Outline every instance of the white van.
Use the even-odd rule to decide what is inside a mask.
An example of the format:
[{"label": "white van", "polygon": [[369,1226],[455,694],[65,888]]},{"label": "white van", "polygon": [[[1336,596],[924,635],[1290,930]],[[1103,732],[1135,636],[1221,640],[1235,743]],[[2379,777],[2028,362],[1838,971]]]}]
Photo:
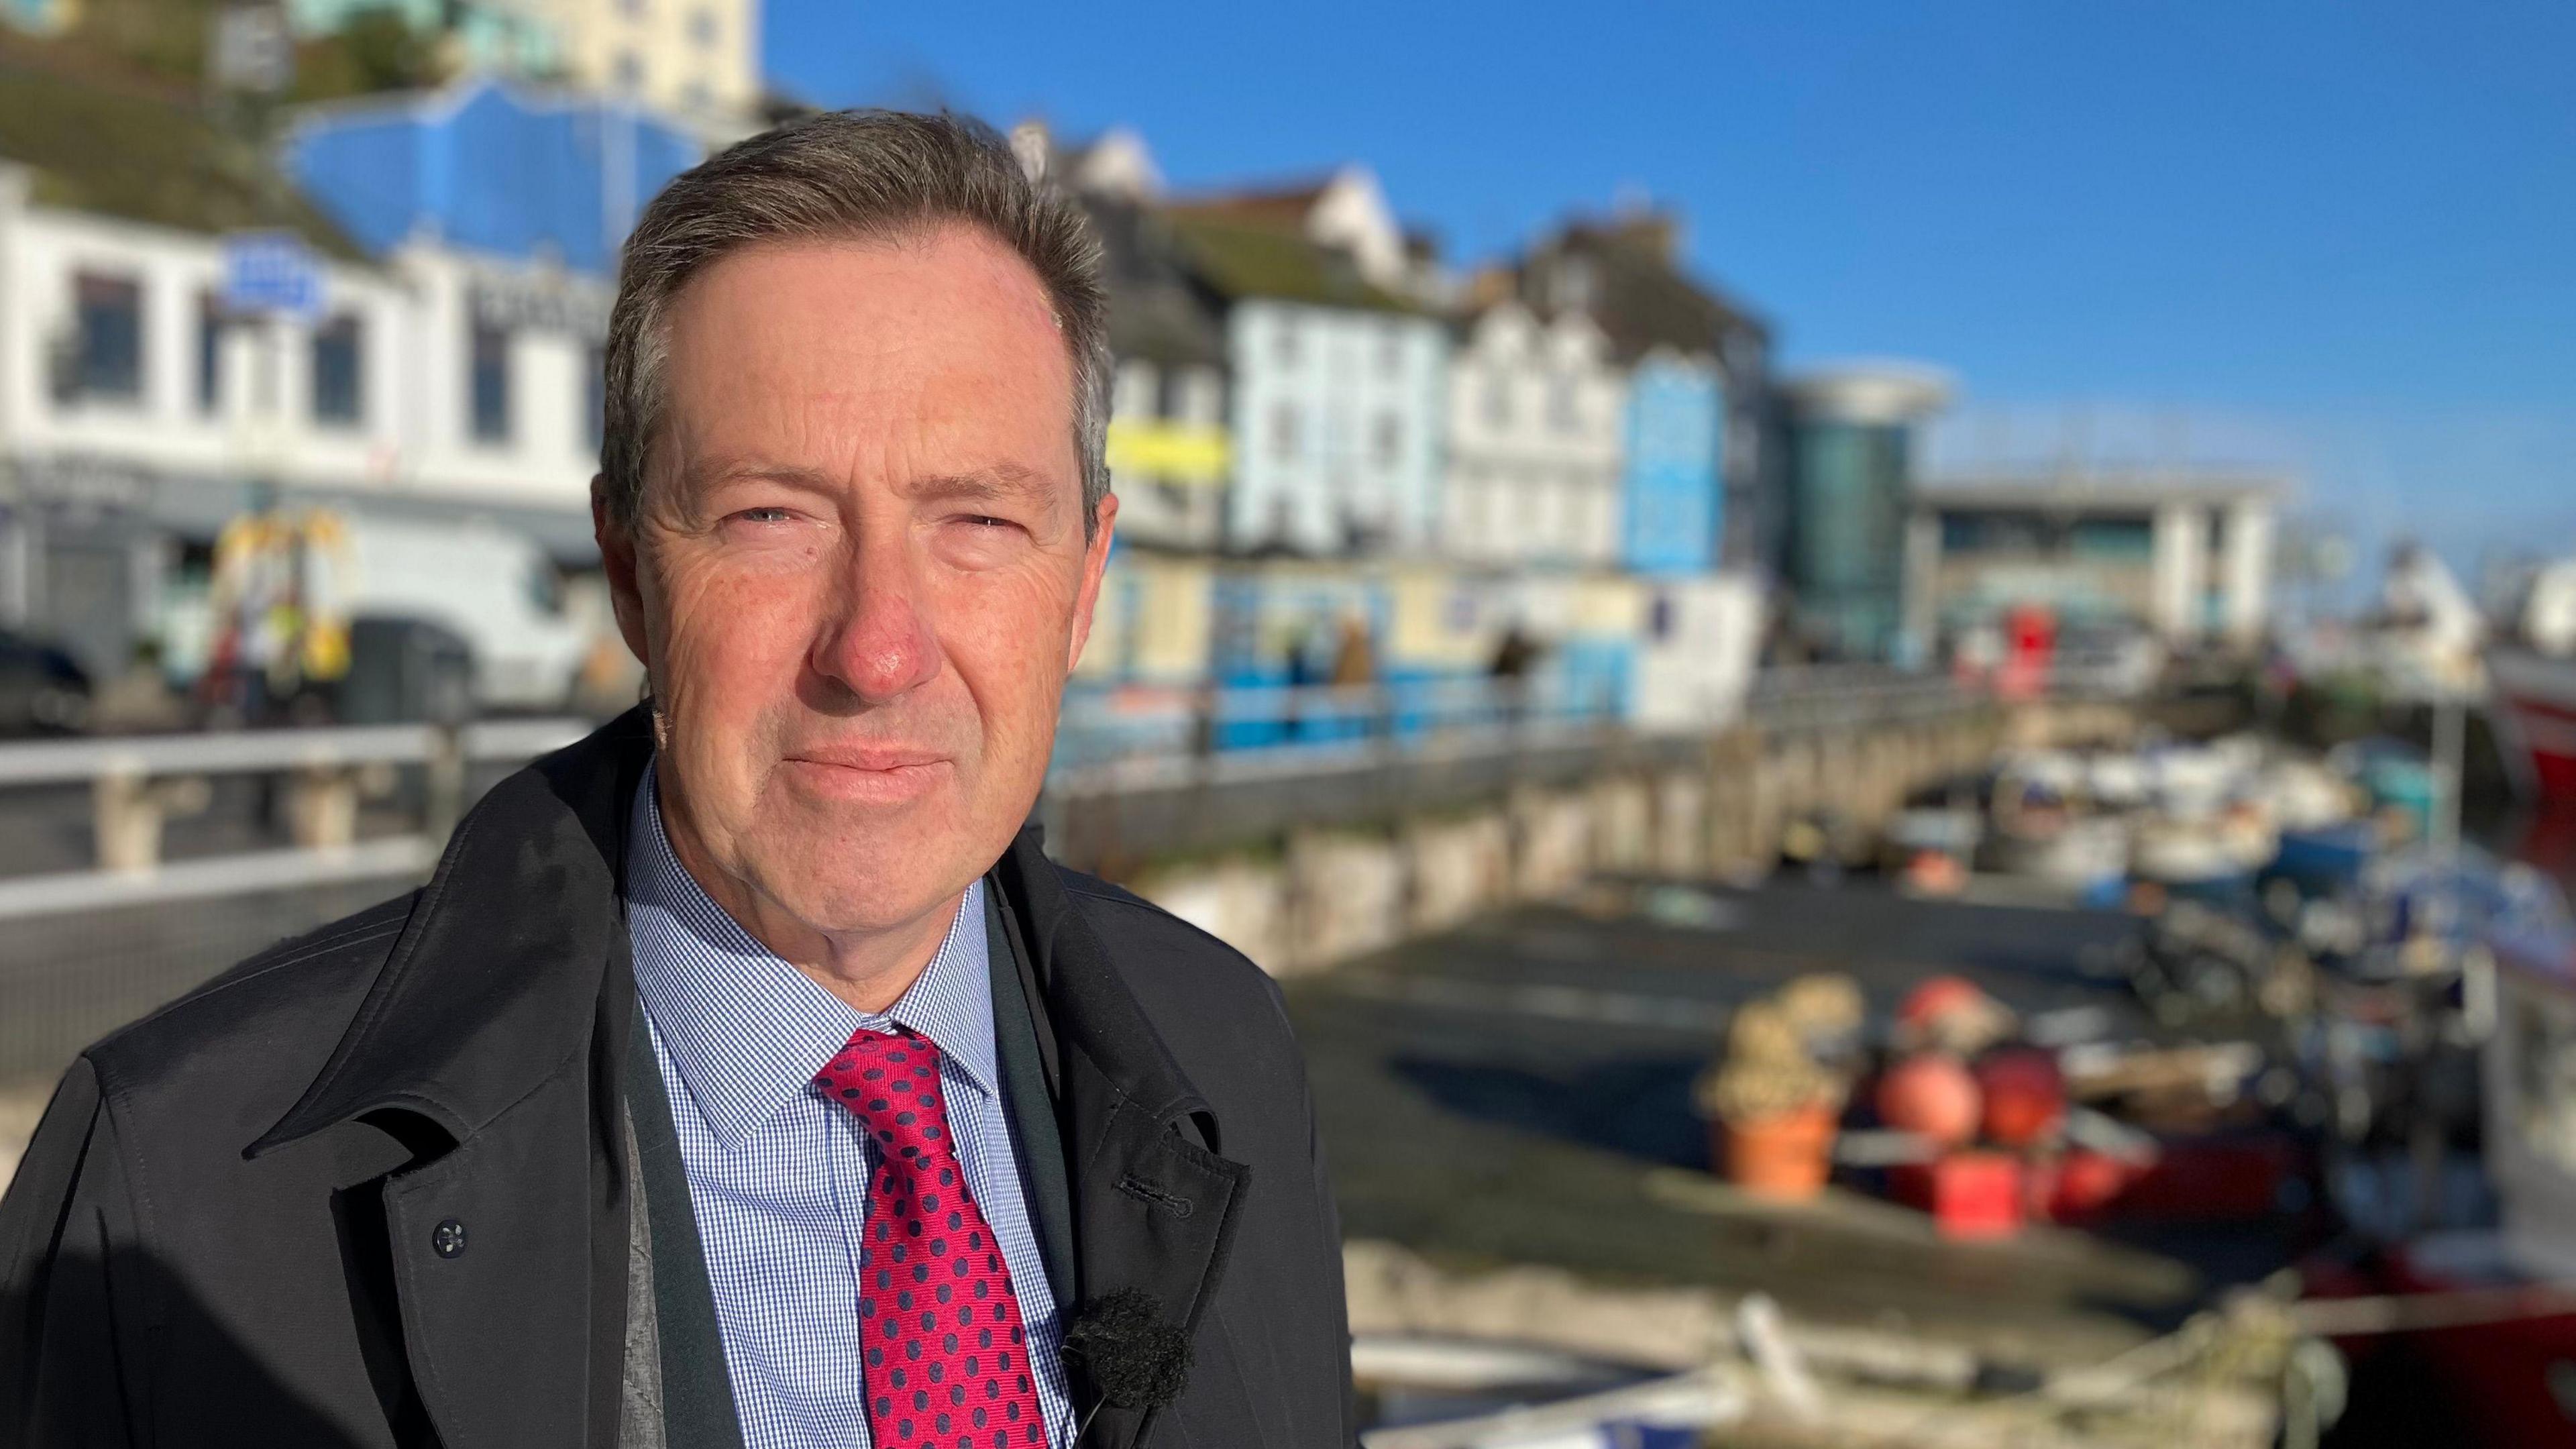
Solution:
[{"label": "white van", "polygon": [[560,710],[567,705],[591,643],[588,632],[566,613],[553,564],[533,539],[482,519],[431,521],[343,512],[343,546],[329,550],[329,564],[310,573],[319,610],[342,619],[403,618],[430,620],[460,635],[472,649],[475,703],[483,709]]}]

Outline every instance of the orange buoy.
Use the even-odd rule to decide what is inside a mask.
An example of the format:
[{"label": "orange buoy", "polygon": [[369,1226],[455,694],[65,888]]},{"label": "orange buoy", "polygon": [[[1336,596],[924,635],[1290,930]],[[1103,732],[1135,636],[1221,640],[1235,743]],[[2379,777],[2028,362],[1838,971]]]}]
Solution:
[{"label": "orange buoy", "polygon": [[1975,1135],[1981,1118],[1981,1092],[1972,1074],[1954,1056],[1927,1052],[1897,1062],[1880,1078],[1875,1099],[1880,1117],[1889,1126],[1919,1135],[1944,1148],[1962,1145]]}]

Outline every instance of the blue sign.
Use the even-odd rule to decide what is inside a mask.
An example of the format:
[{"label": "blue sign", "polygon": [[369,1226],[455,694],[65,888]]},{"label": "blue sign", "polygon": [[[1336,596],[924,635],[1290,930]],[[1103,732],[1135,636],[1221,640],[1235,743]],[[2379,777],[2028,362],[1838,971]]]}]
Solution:
[{"label": "blue sign", "polygon": [[284,232],[243,232],[224,237],[221,303],[230,312],[262,314],[281,313],[308,318],[317,315],[323,307],[323,277],[319,261],[297,235]]}]

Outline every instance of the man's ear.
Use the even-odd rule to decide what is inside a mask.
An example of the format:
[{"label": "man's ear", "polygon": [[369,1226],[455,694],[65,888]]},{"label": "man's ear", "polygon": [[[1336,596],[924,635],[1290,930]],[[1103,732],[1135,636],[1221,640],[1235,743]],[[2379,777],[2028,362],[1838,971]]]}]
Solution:
[{"label": "man's ear", "polygon": [[1114,493],[1103,494],[1095,512],[1093,533],[1087,544],[1083,565],[1083,574],[1075,605],[1067,664],[1068,675],[1078,665],[1092,626],[1098,594],[1111,548],[1119,501]]},{"label": "man's ear", "polygon": [[591,482],[591,505],[595,537],[609,587],[613,610],[622,638],[639,662],[651,666],[638,573],[634,528],[618,521],[608,503],[608,481],[604,474],[596,474]]}]

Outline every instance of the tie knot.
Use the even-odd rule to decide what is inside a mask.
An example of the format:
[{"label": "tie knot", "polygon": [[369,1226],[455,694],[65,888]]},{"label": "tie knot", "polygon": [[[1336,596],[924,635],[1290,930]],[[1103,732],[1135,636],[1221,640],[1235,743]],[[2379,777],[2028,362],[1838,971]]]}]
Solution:
[{"label": "tie knot", "polygon": [[889,1150],[911,1158],[916,1149],[945,1139],[945,1115],[940,1086],[938,1049],[927,1040],[909,1032],[890,1034],[861,1030],[814,1077],[827,1096],[852,1113]]}]

